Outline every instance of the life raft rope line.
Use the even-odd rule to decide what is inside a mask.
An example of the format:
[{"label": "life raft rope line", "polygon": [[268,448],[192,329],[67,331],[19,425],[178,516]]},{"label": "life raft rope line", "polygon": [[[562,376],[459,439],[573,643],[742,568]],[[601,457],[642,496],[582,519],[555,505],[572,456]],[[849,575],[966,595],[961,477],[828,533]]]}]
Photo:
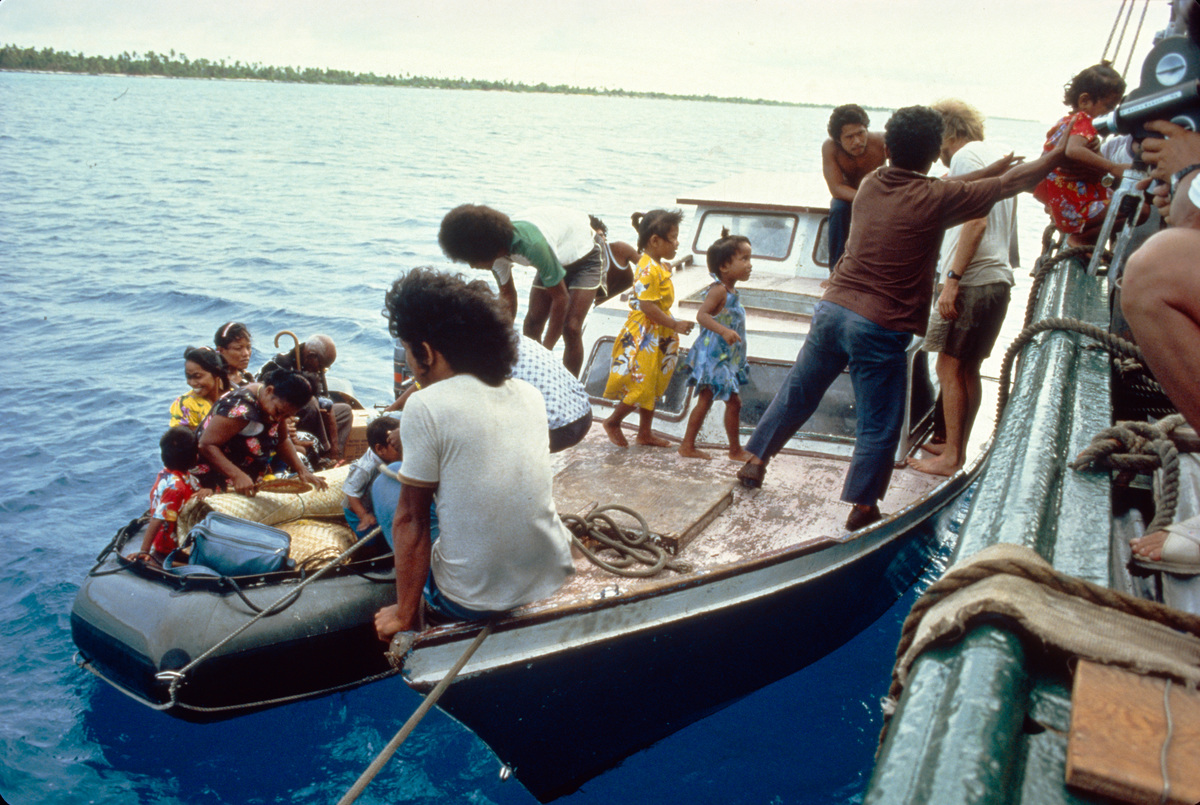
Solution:
[{"label": "life raft rope line", "polygon": [[1069,466],[1078,471],[1094,468],[1116,469],[1125,474],[1140,472],[1152,472],[1160,466],[1163,470],[1160,482],[1155,489],[1155,515],[1145,528],[1145,533],[1152,533],[1165,528],[1173,522],[1178,502],[1180,472],[1178,450],[1170,435],[1177,429],[1187,425],[1182,415],[1175,414],[1156,423],[1133,421],[1123,421],[1099,433]]},{"label": "life raft rope line", "polygon": [[156,674],[156,678],[169,682],[168,693],[168,702],[171,707],[178,703],[177,695],[179,686],[186,680],[186,675],[198,665],[263,618],[275,614],[290,605],[308,585],[314,582],[354,553],[379,533],[382,529],[378,525],[362,538],[345,550],[334,560],[308,578],[298,584],[274,603],[258,612],[246,622],[179,670],[161,671]]},{"label": "life raft rope line", "polygon": [[470,658],[492,631],[492,624],[486,624],[444,677],[425,698],[405,723],[340,800],[337,805],[349,805],[357,799],[365,788],[389,760],[459,674]]},{"label": "life raft rope line", "polygon": [[[571,541],[593,564],[615,575],[633,578],[652,577],[667,568],[679,573],[691,573],[692,565],[676,559],[661,545],[656,542],[644,517],[633,509],[617,504],[610,504],[594,508],[583,516],[568,514],[560,516],[571,534]],[[620,512],[636,518],[638,524],[637,531],[623,527],[604,512]],[[600,543],[602,547],[594,551],[582,541],[585,537]],[[616,553],[616,558],[604,558],[599,555],[605,548]],[[633,567],[640,564],[646,567]]]}]

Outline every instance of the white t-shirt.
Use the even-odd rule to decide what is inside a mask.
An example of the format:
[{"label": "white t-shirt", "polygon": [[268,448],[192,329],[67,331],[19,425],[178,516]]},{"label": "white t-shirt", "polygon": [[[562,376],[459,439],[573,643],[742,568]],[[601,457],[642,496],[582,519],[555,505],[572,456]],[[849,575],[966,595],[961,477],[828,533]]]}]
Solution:
[{"label": "white t-shirt", "polygon": [[[529,209],[513,216],[512,220],[529,222],[539,230],[561,265],[565,267],[580,260],[596,247],[595,233],[592,229],[588,215],[568,208],[548,206]],[[533,265],[528,259],[521,255],[514,254],[499,258],[493,263],[492,271],[499,285],[505,285],[510,281],[513,262],[527,266]]]},{"label": "white t-shirt", "polygon": [[[1010,267],[1018,264],[1015,198],[998,200],[988,213],[986,228],[981,242],[965,272],[959,286],[977,286],[1001,282],[1014,285],[1014,276]],[[972,141],[961,147],[952,157],[947,180],[985,167],[1007,154],[1009,150],[986,141]],[[939,282],[944,281],[946,273],[952,266],[963,227],[957,226],[946,231],[940,251]]]},{"label": "white t-shirt", "polygon": [[568,534],[557,513],[553,497],[547,418],[540,393],[525,381],[510,379],[493,388],[472,375],[460,374],[418,390],[407,403],[401,425],[404,460],[400,475],[405,483],[427,487],[437,484],[436,503],[441,533],[432,548],[432,569],[438,588],[452,601],[470,609],[502,611],[551,595],[574,571]]}]

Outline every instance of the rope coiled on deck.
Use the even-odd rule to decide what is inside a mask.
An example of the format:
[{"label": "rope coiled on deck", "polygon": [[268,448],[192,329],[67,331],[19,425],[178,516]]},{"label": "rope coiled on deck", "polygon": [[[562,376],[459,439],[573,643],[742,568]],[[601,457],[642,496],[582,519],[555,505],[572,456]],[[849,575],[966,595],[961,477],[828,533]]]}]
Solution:
[{"label": "rope coiled on deck", "polygon": [[[681,573],[692,571],[691,565],[674,559],[663,546],[656,542],[644,517],[635,510],[615,503],[595,508],[582,517],[569,514],[560,517],[572,535],[572,543],[595,565],[615,575],[634,578],[655,576],[665,568]],[[639,528],[635,531],[621,526],[605,512],[622,512],[637,520]],[[594,551],[582,541],[586,537],[602,546]],[[616,556],[605,558],[599,555],[604,550],[610,550]]]}]

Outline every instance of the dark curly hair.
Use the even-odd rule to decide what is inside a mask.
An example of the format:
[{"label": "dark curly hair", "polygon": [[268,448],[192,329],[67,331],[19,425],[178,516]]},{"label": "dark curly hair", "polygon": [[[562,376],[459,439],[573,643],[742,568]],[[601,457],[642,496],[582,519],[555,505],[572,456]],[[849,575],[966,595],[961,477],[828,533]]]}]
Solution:
[{"label": "dark curly hair", "polygon": [[856,104],[846,104],[834,108],[828,121],[827,130],[830,136],[835,142],[839,141],[843,126],[851,124],[859,124],[865,127],[869,126],[869,117],[863,108]]},{"label": "dark curly hair", "polygon": [[499,386],[510,373],[517,356],[517,342],[510,318],[485,281],[466,282],[461,276],[440,273],[429,267],[417,267],[395,281],[385,298],[390,333],[403,341],[416,361],[429,360],[421,345],[426,344],[443,355],[455,372],[474,375],[489,386]]},{"label": "dark curly hair", "polygon": [[164,467],[168,469],[180,472],[186,472],[198,463],[198,444],[196,435],[189,427],[182,425],[178,425],[170,428],[164,432],[159,441],[161,459]]},{"label": "dark curly hair", "polygon": [[728,228],[722,228],[721,237],[710,246],[707,251],[706,260],[710,274],[720,282],[720,269],[731,262],[737,255],[742,245],[751,246],[750,240],[746,236],[740,235],[730,235]]},{"label": "dark curly hair", "polygon": [[442,221],[438,235],[438,242],[444,253],[450,260],[474,265],[492,262],[509,253],[514,233],[511,219],[505,214],[486,206],[465,204],[457,207],[446,214]]},{"label": "dark curly hair", "polygon": [[652,237],[656,235],[664,239],[668,237],[672,228],[678,227],[683,219],[683,213],[678,210],[671,211],[660,209],[654,209],[647,213],[636,212],[632,214],[631,221],[638,234],[637,249],[643,251]]},{"label": "dark curly hair", "polygon": [[1072,109],[1076,109],[1080,96],[1086,92],[1095,101],[1114,95],[1124,95],[1126,87],[1125,79],[1106,61],[1086,68],[1075,76],[1064,87],[1063,103]]},{"label": "dark curly hair", "polygon": [[264,385],[272,388],[274,395],[286,403],[298,409],[304,407],[313,397],[312,385],[302,374],[285,369],[275,369],[260,380]]},{"label": "dark curly hair", "polygon": [[885,125],[885,142],[892,166],[915,171],[925,171],[940,154],[944,130],[943,117],[935,110],[926,106],[911,106],[897,110]]}]

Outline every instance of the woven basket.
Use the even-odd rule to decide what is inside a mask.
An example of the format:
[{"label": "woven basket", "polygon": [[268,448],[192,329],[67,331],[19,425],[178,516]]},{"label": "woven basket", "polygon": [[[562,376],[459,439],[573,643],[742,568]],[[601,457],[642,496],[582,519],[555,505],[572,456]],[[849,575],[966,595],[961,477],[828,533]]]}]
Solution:
[{"label": "woven basket", "polygon": [[351,468],[348,465],[316,473],[327,480],[327,489],[313,489],[303,492],[291,492],[269,491],[273,481],[251,498],[234,493],[213,494],[202,500],[193,497],[180,510],[177,528],[179,534],[186,534],[210,512],[214,511],[267,525],[276,525],[305,517],[333,516],[342,515],[343,483]]},{"label": "woven basket", "polygon": [[301,519],[281,524],[278,527],[287,532],[291,538],[291,546],[289,554],[295,562],[298,570],[314,571],[328,564],[357,541],[354,533],[347,525],[334,522],[305,519]]}]

